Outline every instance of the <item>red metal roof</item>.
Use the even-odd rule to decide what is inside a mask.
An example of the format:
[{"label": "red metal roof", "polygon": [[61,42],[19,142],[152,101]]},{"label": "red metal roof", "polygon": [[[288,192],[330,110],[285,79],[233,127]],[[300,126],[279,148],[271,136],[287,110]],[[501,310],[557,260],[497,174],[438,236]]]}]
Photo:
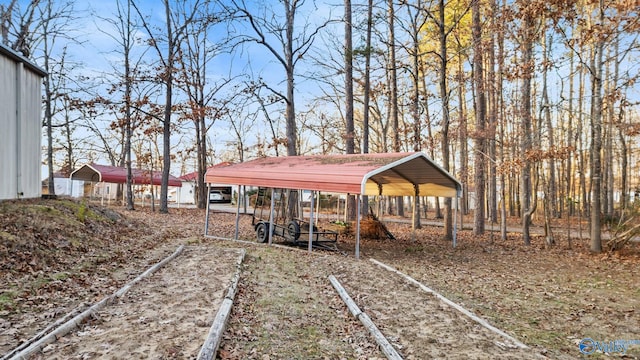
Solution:
[{"label": "red metal roof", "polygon": [[453,197],[461,195],[461,184],[447,172],[433,162],[422,152],[414,153],[394,153],[273,157],[262,158],[225,167],[209,169],[204,180],[209,183],[258,186],[263,187],[298,189],[342,193],[370,195],[414,195],[417,189],[419,195]]},{"label": "red metal roof", "polygon": [[[196,172],[192,172],[179,177],[180,180],[185,181],[196,181],[197,175],[197,170]],[[213,168],[220,167],[228,166],[234,164],[230,162],[223,162],[212,166],[207,169],[207,171]]]},{"label": "red metal roof", "polygon": [[[97,182],[120,183],[126,183],[127,173],[127,169],[123,167],[119,167],[95,164],[85,164],[71,174],[72,179],[76,179]],[[133,183],[136,184],[146,184],[161,185],[162,173],[159,171],[154,171],[138,169],[132,169]],[[180,187],[182,186],[182,182],[177,178],[169,174],[169,186]]]}]

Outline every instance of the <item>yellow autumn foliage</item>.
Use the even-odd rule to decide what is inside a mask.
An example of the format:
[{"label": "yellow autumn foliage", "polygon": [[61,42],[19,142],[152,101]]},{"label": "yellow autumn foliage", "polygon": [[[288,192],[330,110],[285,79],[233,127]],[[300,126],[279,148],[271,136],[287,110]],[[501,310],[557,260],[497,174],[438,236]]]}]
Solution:
[{"label": "yellow autumn foliage", "polygon": [[[452,55],[462,52],[471,47],[471,30],[472,14],[470,8],[471,4],[471,0],[450,0],[445,3],[444,29],[445,33],[449,33],[447,40],[447,52],[452,68],[456,68],[457,61],[462,57]],[[421,30],[422,38],[420,46],[421,53],[425,54],[440,53],[440,26],[432,19],[424,24]],[[429,9],[435,19],[439,19],[439,14],[440,10],[438,4],[434,2]]]}]

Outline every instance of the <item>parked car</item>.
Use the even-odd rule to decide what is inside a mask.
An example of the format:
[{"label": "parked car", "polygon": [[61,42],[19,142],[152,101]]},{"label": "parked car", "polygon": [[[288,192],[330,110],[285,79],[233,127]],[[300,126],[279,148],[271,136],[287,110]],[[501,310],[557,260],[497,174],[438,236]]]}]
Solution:
[{"label": "parked car", "polygon": [[231,202],[231,195],[219,190],[211,190],[209,194],[209,198],[210,202]]}]

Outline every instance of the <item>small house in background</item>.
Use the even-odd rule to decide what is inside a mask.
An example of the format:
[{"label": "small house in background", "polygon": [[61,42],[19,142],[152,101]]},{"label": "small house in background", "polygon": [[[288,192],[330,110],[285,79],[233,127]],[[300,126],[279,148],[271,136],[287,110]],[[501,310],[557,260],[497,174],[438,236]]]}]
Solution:
[{"label": "small house in background", "polygon": [[181,204],[195,204],[195,200],[197,184],[197,172],[193,172],[179,177],[179,178],[182,183],[182,187],[178,190],[177,188],[170,191],[170,201],[172,201]]},{"label": "small house in background", "polygon": [[27,59],[0,43],[0,118],[2,129],[0,133],[0,173],[3,177],[0,183],[0,200],[27,198],[36,198],[41,196],[41,131],[42,127],[41,100],[42,78],[46,76],[45,72]]}]

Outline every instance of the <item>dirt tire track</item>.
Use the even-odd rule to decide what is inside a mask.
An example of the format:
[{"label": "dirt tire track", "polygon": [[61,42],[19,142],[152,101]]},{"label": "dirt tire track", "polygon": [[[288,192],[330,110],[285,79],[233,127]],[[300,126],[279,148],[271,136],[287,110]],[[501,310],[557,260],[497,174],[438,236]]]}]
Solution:
[{"label": "dirt tire track", "polygon": [[367,313],[380,330],[401,354],[406,359],[537,359],[530,349],[518,349],[502,337],[488,330],[439,300],[434,296],[421,290],[417,287],[406,282],[397,275],[361,260],[358,271],[346,271],[336,276],[363,311]]},{"label": "dirt tire track", "polygon": [[42,354],[32,357],[34,359],[80,359],[103,358],[109,359],[136,358],[195,358],[207,335],[211,324],[221,303],[235,269],[235,262],[239,254],[239,250],[208,247],[187,247],[183,254],[150,277],[136,285],[124,296],[98,313],[96,317],[77,331],[46,347]]}]

